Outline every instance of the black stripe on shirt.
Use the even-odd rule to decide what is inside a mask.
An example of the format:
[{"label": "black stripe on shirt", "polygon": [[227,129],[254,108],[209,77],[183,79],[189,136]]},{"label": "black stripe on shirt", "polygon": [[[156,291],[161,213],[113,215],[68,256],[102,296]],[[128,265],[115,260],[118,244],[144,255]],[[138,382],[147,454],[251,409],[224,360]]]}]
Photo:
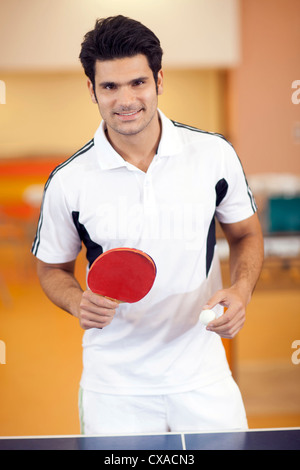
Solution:
[{"label": "black stripe on shirt", "polygon": [[102,246],[91,240],[90,236],[87,230],[84,225],[79,222],[79,212],[73,210],[72,215],[73,221],[78,233],[79,237],[86,247],[86,257],[89,263],[89,267],[95,260],[95,259],[103,253],[103,249]]},{"label": "black stripe on shirt", "polygon": [[31,249],[31,251],[36,257],[40,242],[40,235],[43,222],[43,211],[44,203],[46,192],[52,179],[59,170],[63,168],[69,164],[75,159],[89,150],[94,146],[94,139],[92,139],[74,154],[70,158],[63,162],[54,169],[49,176],[44,188],[43,198],[42,201],[39,220],[38,222],[36,235]]},{"label": "black stripe on shirt", "polygon": [[[215,213],[209,227],[206,244],[206,275],[207,277],[212,263],[216,242],[215,219]],[[218,206],[226,196],[228,188],[228,183],[224,178],[218,181],[215,187],[216,199],[216,206]]]}]

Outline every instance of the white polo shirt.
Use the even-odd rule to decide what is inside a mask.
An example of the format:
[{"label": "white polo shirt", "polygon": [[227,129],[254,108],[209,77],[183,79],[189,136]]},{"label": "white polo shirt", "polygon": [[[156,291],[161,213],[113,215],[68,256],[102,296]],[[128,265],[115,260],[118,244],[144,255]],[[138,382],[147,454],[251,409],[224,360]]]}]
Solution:
[{"label": "white polo shirt", "polygon": [[[162,124],[162,136],[157,152],[146,173],[127,162],[112,148],[105,136],[105,126],[102,122],[93,139],[69,159],[54,170],[46,183],[37,234],[32,248],[33,254],[46,263],[62,263],[76,259],[83,241],[87,247],[87,256],[90,264],[102,251],[121,246],[141,249],[153,258],[157,267],[157,275],[153,288],[145,298],[134,304],[121,304],[111,324],[105,328],[87,330],[83,337],[83,371],[80,386],[93,391],[116,394],[162,394],[191,390],[215,381],[230,373],[221,339],[218,335],[207,331],[198,321],[202,307],[215,292],[222,287],[220,269],[215,241],[215,216],[223,223],[234,223],[252,216],[256,208],[240,162],[233,148],[222,136],[201,131],[169,120],[159,111]],[[223,314],[220,306],[217,314]]]}]

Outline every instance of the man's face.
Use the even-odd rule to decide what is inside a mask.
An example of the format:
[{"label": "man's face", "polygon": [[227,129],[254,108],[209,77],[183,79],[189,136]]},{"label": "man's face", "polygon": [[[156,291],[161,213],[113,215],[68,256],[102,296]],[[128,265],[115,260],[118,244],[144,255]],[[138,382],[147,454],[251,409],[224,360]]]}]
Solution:
[{"label": "man's face", "polygon": [[146,56],[140,54],[133,57],[102,61],[96,61],[95,68],[95,91],[97,100],[95,99],[93,86],[90,80],[88,80],[88,85],[91,96],[94,103],[98,103],[100,113],[107,126],[108,131],[111,136],[115,133],[125,135],[135,135],[145,130],[157,115],[158,96],[163,92],[163,75],[161,70],[158,74],[157,86],[155,82],[152,71],[149,66]]}]

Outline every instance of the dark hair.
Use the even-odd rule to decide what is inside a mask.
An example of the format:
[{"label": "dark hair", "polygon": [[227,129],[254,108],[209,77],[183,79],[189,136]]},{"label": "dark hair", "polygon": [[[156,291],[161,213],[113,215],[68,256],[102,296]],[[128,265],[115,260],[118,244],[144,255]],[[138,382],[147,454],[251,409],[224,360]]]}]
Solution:
[{"label": "dark hair", "polygon": [[160,41],[153,32],[141,23],[135,20],[119,15],[118,16],[110,17],[103,19],[97,19],[94,29],[85,34],[79,57],[82,65],[87,76],[95,86],[95,64],[96,60],[102,61],[135,56],[141,53],[147,57],[149,66],[152,71],[156,83],[158,74],[161,67],[163,52],[160,45]]}]

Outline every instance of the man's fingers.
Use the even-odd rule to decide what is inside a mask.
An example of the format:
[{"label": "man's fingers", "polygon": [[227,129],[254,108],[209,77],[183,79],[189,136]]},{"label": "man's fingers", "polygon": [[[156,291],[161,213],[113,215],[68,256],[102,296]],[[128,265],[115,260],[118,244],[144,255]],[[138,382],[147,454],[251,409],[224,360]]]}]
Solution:
[{"label": "man's fingers", "polygon": [[226,297],[222,289],[221,291],[217,291],[208,301],[203,307],[203,309],[212,309],[218,304],[223,305],[223,303]]},{"label": "man's fingers", "polygon": [[234,289],[231,288],[218,291],[212,296],[203,308],[204,309],[213,309],[218,304],[226,308],[225,313],[221,316],[211,322],[207,325],[207,330],[214,332],[225,338],[233,338],[240,330],[243,326],[245,321],[245,307],[241,298]]},{"label": "man's fingers", "polygon": [[105,308],[110,309],[114,309],[118,307],[118,302],[96,294],[89,290],[83,291],[82,300],[86,300],[91,303],[96,305],[96,306]]},{"label": "man's fingers", "polygon": [[116,308],[118,307],[118,303],[110,299],[97,295],[90,291],[85,291],[82,295],[80,306],[80,314],[79,318],[80,324],[83,329],[98,328],[102,328],[110,324],[116,312]]}]

